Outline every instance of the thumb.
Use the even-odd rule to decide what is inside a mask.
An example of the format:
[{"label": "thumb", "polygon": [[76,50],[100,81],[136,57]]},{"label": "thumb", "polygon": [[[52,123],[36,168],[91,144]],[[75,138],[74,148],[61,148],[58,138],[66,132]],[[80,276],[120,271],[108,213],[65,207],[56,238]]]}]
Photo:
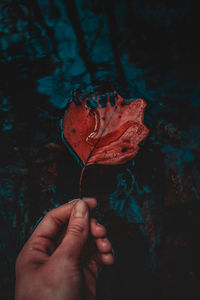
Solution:
[{"label": "thumb", "polygon": [[83,249],[84,246],[88,238],[89,226],[89,210],[87,205],[85,201],[80,199],[74,207],[72,211],[68,225],[67,232],[60,246],[61,247],[65,250],[65,254],[67,258],[71,260],[71,262],[73,262],[78,263],[80,259]]}]

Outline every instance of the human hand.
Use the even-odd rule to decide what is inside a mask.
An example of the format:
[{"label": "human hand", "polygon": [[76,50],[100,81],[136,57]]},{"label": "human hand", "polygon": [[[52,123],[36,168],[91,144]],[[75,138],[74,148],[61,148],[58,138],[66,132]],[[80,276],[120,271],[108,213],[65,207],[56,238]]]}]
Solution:
[{"label": "human hand", "polygon": [[[89,218],[89,209],[96,208],[96,200],[92,198],[86,198],[83,200],[76,199],[53,210],[48,213],[39,224],[19,254],[16,263],[16,277],[15,300],[79,300],[84,299],[91,300],[95,299],[96,293],[96,282],[99,266],[101,263],[109,265],[114,262],[113,251],[111,244],[106,237],[106,231],[105,227],[97,223],[97,220]],[[95,250],[87,249],[89,236],[95,245]]]}]

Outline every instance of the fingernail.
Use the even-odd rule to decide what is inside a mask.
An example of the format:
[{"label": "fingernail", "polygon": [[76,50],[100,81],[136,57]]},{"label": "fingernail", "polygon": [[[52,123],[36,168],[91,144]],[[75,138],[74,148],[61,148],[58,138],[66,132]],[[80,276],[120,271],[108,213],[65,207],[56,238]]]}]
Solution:
[{"label": "fingernail", "polygon": [[78,217],[84,217],[86,214],[88,209],[86,204],[83,200],[79,200],[74,209],[74,211],[73,216]]}]

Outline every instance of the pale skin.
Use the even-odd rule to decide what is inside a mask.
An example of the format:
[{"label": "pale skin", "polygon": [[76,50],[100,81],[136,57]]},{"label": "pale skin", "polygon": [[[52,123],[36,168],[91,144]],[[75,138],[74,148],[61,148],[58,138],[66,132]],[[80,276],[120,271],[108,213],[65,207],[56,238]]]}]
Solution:
[{"label": "pale skin", "polygon": [[[106,230],[104,226],[99,224],[94,218],[90,218],[90,211],[96,207],[96,200],[93,198],[84,198],[83,200],[77,199],[63,205],[49,212],[39,224],[19,254],[16,263],[16,277],[15,300],[80,300],[84,299],[89,300],[94,300],[96,296],[96,282],[98,274],[100,264],[109,265],[113,264],[114,260],[112,245],[106,236]],[[92,249],[87,246],[92,242],[94,246]]]}]

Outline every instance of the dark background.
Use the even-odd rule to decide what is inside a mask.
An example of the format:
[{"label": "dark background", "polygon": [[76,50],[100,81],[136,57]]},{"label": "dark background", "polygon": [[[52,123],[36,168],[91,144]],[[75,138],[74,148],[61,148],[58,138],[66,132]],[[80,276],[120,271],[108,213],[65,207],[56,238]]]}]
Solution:
[{"label": "dark background", "polygon": [[200,165],[199,138],[200,131],[199,114],[200,98],[199,57],[199,12],[193,1],[95,0],[38,0],[32,1],[12,0],[0,0],[0,46],[1,50],[0,63],[0,127],[1,142],[0,151],[0,196],[0,217],[1,299],[13,299],[14,279],[14,265],[17,254],[41,217],[50,209],[78,196],[78,188],[81,169],[67,149],[63,146],[60,130],[60,123],[73,89],[81,89],[83,94],[107,81],[125,98],[143,98],[149,103],[145,115],[145,123],[151,130],[147,139],[141,144],[139,153],[135,159],[122,166],[109,167],[91,166],[86,172],[83,184],[84,194],[97,197],[99,205],[96,216],[107,228],[116,252],[116,263],[111,267],[102,269],[98,286],[98,299],[144,299],[149,298],[162,300],[169,299],[199,299],[200,295],[197,280],[199,273],[199,224]]}]

